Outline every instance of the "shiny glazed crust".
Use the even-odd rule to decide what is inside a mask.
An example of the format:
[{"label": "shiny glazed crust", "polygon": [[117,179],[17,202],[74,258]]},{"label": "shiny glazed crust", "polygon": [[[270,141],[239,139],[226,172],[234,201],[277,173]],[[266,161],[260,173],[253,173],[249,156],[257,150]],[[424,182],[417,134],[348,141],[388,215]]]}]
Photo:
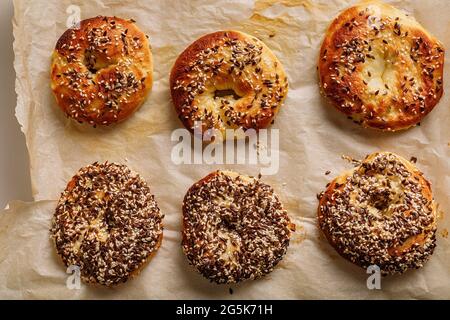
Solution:
[{"label": "shiny glazed crust", "polygon": [[68,29],[59,39],[52,56],[51,75],[51,86],[58,104],[67,116],[79,122],[84,122],[94,125],[108,125],[122,121],[131,115],[143,102],[152,86],[152,76],[153,68],[152,57],[147,37],[136,25],[133,20],[128,21],[117,17],[98,17],[81,21],[79,28]]},{"label": "shiny glazed crust", "polygon": [[225,129],[241,129],[245,130],[266,128],[272,123],[287,94],[288,88],[287,78],[280,62],[266,45],[256,38],[238,31],[220,31],[203,36],[194,42],[178,57],[171,71],[170,82],[172,99],[177,113],[186,128],[193,132],[196,120],[202,122],[201,130],[214,129],[226,137]]},{"label": "shiny glazed crust", "polygon": [[419,170],[410,162],[392,153],[386,152],[370,154],[355,168],[346,172],[334,179],[320,196],[318,215],[319,226],[330,243],[341,256],[366,269],[369,265],[377,265],[383,274],[393,274],[402,273],[409,269],[422,267],[432,254],[436,244],[436,210],[430,184]]},{"label": "shiny glazed crust", "polygon": [[442,44],[410,16],[392,6],[376,1],[369,1],[347,9],[334,20],[328,29],[320,51],[318,68],[321,90],[331,103],[335,107],[357,123],[367,127],[389,131],[405,129],[417,124],[435,107],[443,93],[443,81],[444,49]]}]

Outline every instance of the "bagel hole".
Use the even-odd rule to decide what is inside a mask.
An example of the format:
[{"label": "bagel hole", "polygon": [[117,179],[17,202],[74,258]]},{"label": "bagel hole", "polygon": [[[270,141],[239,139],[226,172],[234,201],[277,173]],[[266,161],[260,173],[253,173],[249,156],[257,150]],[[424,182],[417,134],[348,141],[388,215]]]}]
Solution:
[{"label": "bagel hole", "polygon": [[232,89],[225,89],[223,90],[216,90],[214,93],[214,99],[219,98],[231,97],[231,98],[235,100],[239,100],[241,97]]},{"label": "bagel hole", "polygon": [[92,52],[91,50],[86,50],[85,52],[83,64],[86,66],[89,71],[90,72],[94,74],[97,73],[98,69],[95,67],[97,62],[97,58],[96,57]]},{"label": "bagel hole", "polygon": [[236,230],[236,224],[228,219],[222,219],[222,223],[225,229],[233,231]]},{"label": "bagel hole", "polygon": [[396,68],[395,63],[398,59],[397,55],[391,52],[386,51],[379,53],[373,52],[374,59],[372,59],[366,62],[366,66],[363,72],[364,81],[367,83],[369,90],[373,93],[377,92],[381,96],[390,92],[392,88],[394,88],[397,81],[397,76],[398,68]]},{"label": "bagel hole", "polygon": [[221,225],[227,230],[231,231],[235,231],[237,228],[238,219],[236,215],[231,212],[228,212],[222,215],[221,216]]},{"label": "bagel hole", "polygon": [[109,210],[108,209],[105,213],[104,219],[106,226],[108,232],[111,232],[111,230],[117,227],[116,221],[114,219],[115,214],[113,211]]},{"label": "bagel hole", "polygon": [[84,58],[83,63],[89,71],[90,73],[95,74],[101,70],[117,63],[117,59],[107,57],[107,53],[105,52],[99,52],[94,50],[88,49],[86,49],[84,54]]},{"label": "bagel hole", "polygon": [[388,189],[384,189],[382,190],[378,190],[370,195],[370,200],[369,200],[373,206],[377,209],[381,211],[386,210],[389,206],[392,200],[392,194]]}]

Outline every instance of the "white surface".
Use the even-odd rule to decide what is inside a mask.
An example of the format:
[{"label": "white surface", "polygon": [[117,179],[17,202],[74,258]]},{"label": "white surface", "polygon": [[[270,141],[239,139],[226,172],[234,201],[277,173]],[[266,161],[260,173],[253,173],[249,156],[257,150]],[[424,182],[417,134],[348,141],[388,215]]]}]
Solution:
[{"label": "white surface", "polygon": [[12,18],[13,14],[13,7],[12,0],[1,0],[0,5],[0,98],[1,103],[0,108],[0,197],[0,208],[2,208],[11,200],[15,199],[27,201],[32,200],[29,172],[28,157],[24,138],[14,114],[16,102],[16,96],[14,87],[15,79],[15,74],[13,66],[14,57],[13,50]]}]

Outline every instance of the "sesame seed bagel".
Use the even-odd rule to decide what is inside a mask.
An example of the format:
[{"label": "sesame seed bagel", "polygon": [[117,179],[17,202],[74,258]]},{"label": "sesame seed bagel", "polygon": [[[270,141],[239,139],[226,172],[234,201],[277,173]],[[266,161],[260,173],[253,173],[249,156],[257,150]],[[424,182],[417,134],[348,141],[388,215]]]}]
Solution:
[{"label": "sesame seed bagel", "polygon": [[226,283],[235,283],[250,279],[259,278],[271,272],[284,255],[289,244],[291,231],[295,230],[295,226],[291,222],[278,197],[270,186],[255,178],[228,171],[217,171],[210,174],[195,184],[188,190],[183,203],[183,234],[182,247],[190,263],[205,277],[211,281],[219,284]]},{"label": "sesame seed bagel", "polygon": [[387,152],[382,152],[369,155],[355,168],[342,174],[333,180],[321,196],[318,211],[319,226],[330,243],[341,256],[366,269],[369,265],[377,265],[383,275],[402,273],[409,269],[422,267],[432,254],[436,245],[436,208],[434,203],[430,184],[413,164],[397,155]]},{"label": "sesame seed bagel", "polygon": [[344,11],[334,20],[328,29],[320,51],[318,67],[321,89],[332,105],[355,122],[367,127],[388,131],[406,129],[419,123],[437,104],[443,93],[443,81],[444,49],[442,44],[422,27],[414,18],[391,6],[377,1],[372,1],[359,4]]},{"label": "sesame seed bagel", "polygon": [[52,56],[51,75],[51,87],[56,98],[58,104],[68,117],[72,118],[81,123],[88,123],[93,126],[100,125],[108,125],[120,122],[130,116],[143,102],[152,86],[152,73],[153,69],[152,56],[147,37],[135,24],[133,20],[128,21],[117,17],[97,17],[81,21],[79,28],[68,29],[58,40]]},{"label": "sesame seed bagel", "polygon": [[280,62],[266,45],[255,37],[236,31],[220,31],[203,36],[192,44],[178,57],[171,71],[170,82],[172,99],[177,113],[184,126],[192,132],[196,126],[196,122],[201,122],[201,126],[197,124],[198,129],[204,132],[208,129],[213,129],[224,138],[235,138],[235,134],[226,134],[225,129],[231,129],[236,130],[240,128],[244,130],[252,129],[256,130],[268,127],[273,121],[287,94],[288,88],[287,78]]},{"label": "sesame seed bagel", "polygon": [[126,282],[129,278],[138,274],[160,247],[163,235],[162,214],[145,181],[137,174],[124,165],[108,163],[101,164],[95,163],[81,169],[69,182],[59,201],[52,221],[51,236],[54,241],[57,252],[66,266],[79,266],[82,280],[89,283],[111,286]]}]

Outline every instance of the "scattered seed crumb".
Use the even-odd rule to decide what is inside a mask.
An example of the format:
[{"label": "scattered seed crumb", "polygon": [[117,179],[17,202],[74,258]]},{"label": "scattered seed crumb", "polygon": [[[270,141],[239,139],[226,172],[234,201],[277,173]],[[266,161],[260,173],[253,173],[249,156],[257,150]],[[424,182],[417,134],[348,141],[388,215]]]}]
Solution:
[{"label": "scattered seed crumb", "polygon": [[332,171],[328,170],[325,172],[325,175],[329,175],[331,172]]},{"label": "scattered seed crumb", "polygon": [[413,156],[413,157],[410,158],[410,162],[415,163],[413,164],[417,163],[417,158]]},{"label": "scattered seed crumb", "polygon": [[347,161],[351,163],[356,166],[360,165],[361,163],[361,161],[353,158],[350,156],[346,155],[342,155],[341,157],[342,159]]}]

